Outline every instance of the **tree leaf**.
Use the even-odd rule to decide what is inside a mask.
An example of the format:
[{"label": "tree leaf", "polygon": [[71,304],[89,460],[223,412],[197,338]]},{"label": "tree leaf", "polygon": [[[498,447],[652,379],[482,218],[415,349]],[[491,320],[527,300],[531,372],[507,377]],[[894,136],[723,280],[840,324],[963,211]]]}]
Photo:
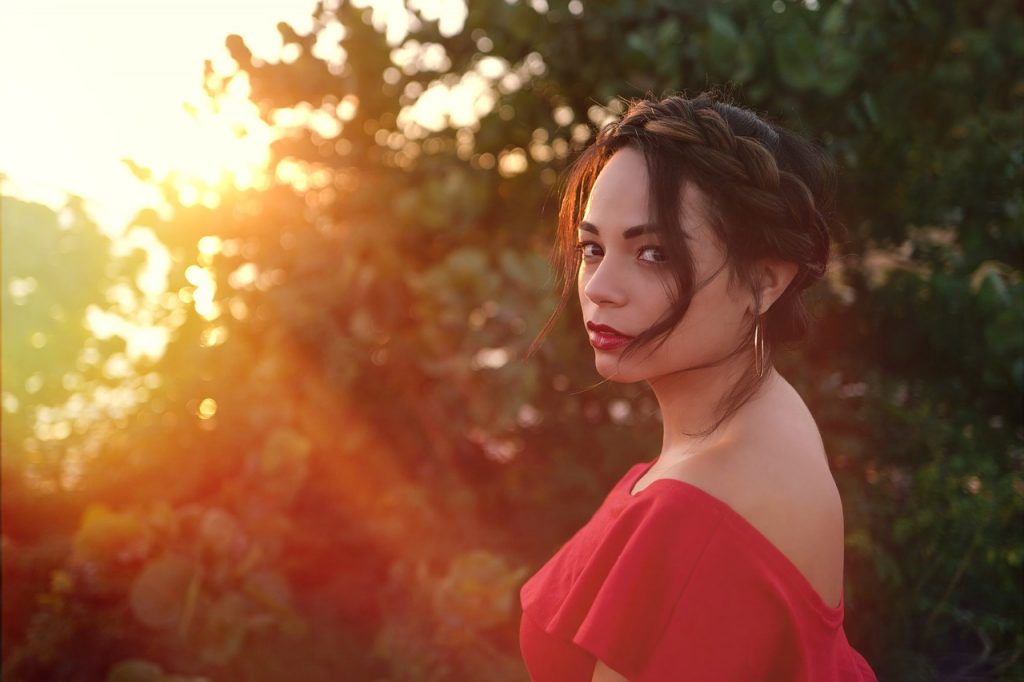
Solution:
[{"label": "tree leaf", "polygon": [[817,63],[818,49],[814,39],[804,24],[795,22],[789,29],[779,33],[776,37],[773,44],[777,69],[783,82],[795,89],[804,90],[813,87],[821,77]]},{"label": "tree leaf", "polygon": [[148,660],[135,658],[122,660],[109,669],[104,682],[162,682],[164,678],[163,670],[160,666]]},{"label": "tree leaf", "polygon": [[182,615],[187,590],[196,568],[188,558],[178,553],[168,552],[147,564],[133,582],[129,597],[129,602],[132,613],[141,623],[154,628],[168,628],[174,626]]}]

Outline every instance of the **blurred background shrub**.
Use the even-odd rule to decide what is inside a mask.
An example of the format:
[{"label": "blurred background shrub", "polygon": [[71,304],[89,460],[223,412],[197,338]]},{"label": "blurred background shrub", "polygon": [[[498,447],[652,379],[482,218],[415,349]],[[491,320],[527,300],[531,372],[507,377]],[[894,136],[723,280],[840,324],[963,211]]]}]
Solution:
[{"label": "blurred background shrub", "polygon": [[[659,453],[661,429],[653,398],[642,385],[591,385],[597,378],[579,317],[568,311],[533,357],[523,357],[555,306],[556,283],[549,263],[560,173],[601,124],[624,109],[621,98],[725,86],[740,102],[822,142],[841,166],[841,214],[850,230],[827,280],[809,291],[819,326],[805,347],[779,357],[778,366],[804,397],[820,425],[846,512],[846,633],[884,680],[1018,680],[1024,678],[1024,522],[1022,134],[1024,23],[1016,3],[771,1],[690,2],[473,0],[460,30],[447,32],[412,8],[407,35],[393,45],[370,9],[343,2],[318,5],[310,34],[281,23],[282,60],[257,60],[238,35],[226,38],[235,72],[207,71],[205,86],[214,102],[241,81],[266,121],[289,129],[273,146],[270,179],[199,203],[136,163],[138,177],[160,186],[173,212],[142,211],[133,224],[153,231],[170,255],[166,292],[146,298],[140,277],[151,264],[141,248],[117,254],[77,203],[57,214],[37,204],[4,198],[3,303],[3,677],[10,680],[371,680],[527,680],[517,646],[518,587],[590,514],[626,466]],[[114,312],[164,327],[169,342],[156,358],[114,335],[102,338],[85,331],[84,318]],[[483,93],[432,127],[411,121],[410,111],[477,85]],[[317,40],[337,43],[343,60],[314,55]]]}]

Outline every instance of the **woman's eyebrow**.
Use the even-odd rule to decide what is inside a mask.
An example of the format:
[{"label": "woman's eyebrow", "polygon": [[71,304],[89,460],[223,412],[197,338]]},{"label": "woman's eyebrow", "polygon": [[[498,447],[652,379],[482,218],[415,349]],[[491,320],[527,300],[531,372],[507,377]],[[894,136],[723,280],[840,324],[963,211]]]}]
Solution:
[{"label": "woman's eyebrow", "polygon": [[[652,233],[656,233],[657,229],[656,225],[652,223],[647,223],[627,228],[623,231],[622,236],[625,241],[639,236],[643,234]],[[600,235],[599,230],[597,226],[587,221],[581,221],[578,230],[585,231]]]}]

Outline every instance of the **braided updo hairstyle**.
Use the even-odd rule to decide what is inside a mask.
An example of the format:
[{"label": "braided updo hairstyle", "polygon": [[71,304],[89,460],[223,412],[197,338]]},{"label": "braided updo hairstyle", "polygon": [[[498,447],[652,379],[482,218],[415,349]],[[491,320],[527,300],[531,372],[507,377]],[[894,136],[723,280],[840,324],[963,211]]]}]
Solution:
[{"label": "braided updo hairstyle", "polygon": [[[685,184],[693,182],[707,198],[709,224],[725,248],[730,284],[749,287],[761,312],[758,259],[774,258],[798,264],[798,271],[782,295],[760,317],[766,370],[757,375],[752,354],[751,368],[718,405],[719,418],[698,436],[711,433],[752,397],[771,372],[773,348],[804,339],[812,320],[799,294],[824,276],[831,251],[831,232],[844,233],[834,214],[836,183],[835,167],[824,150],[800,136],[748,110],[725,102],[712,90],[689,100],[679,94],[661,99],[632,99],[619,119],[605,125],[568,168],[559,214],[555,266],[564,283],[558,307],[530,349],[530,355],[571,297],[582,257],[576,245],[576,232],[597,175],[615,152],[628,145],[644,154],[650,181],[651,220],[657,228],[676,287],[667,314],[624,347],[623,357],[658,339],[657,349],[685,314],[696,289],[692,256],[679,221]],[[752,352],[757,319],[752,315],[748,332],[735,349],[718,360],[689,369],[720,364],[740,353]]]}]

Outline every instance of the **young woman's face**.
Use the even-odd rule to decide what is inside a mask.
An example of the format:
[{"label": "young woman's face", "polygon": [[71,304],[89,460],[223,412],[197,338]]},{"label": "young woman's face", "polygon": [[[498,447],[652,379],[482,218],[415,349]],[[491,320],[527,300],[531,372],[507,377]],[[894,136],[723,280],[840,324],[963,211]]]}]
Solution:
[{"label": "young woman's face", "polygon": [[669,310],[669,289],[675,285],[670,265],[662,262],[665,256],[656,233],[643,233],[627,238],[622,234],[631,228],[650,223],[648,176],[645,160],[640,151],[627,147],[616,152],[601,170],[591,191],[577,237],[584,243],[578,277],[578,290],[584,323],[594,348],[596,368],[603,377],[621,382],[650,381],[682,369],[716,360],[736,348],[748,324],[753,298],[730,288],[724,249],[706,219],[704,193],[688,182],[682,197],[681,227],[687,235],[694,262],[695,281],[698,289],[685,316],[656,351],[648,356],[649,349],[641,348],[619,364],[622,347],[603,349],[596,346],[595,332],[588,329],[591,324],[605,324],[628,336],[636,336],[659,320]]}]

